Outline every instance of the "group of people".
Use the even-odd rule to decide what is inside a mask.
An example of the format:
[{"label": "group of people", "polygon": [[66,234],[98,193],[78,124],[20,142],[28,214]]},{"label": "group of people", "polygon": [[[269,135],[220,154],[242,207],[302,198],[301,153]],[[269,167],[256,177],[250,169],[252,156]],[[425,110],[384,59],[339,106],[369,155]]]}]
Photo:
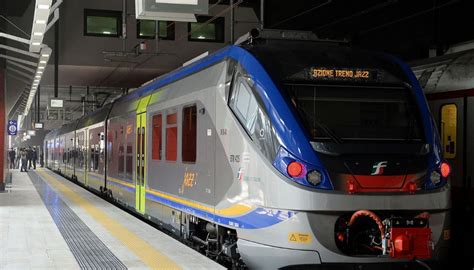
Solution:
[{"label": "group of people", "polygon": [[38,153],[36,147],[33,147],[33,149],[30,145],[28,148],[22,148],[18,149],[18,153],[14,149],[10,149],[8,155],[10,163],[10,169],[14,169],[19,168],[21,172],[26,172],[33,167],[33,169],[36,169],[36,164],[38,157]]}]

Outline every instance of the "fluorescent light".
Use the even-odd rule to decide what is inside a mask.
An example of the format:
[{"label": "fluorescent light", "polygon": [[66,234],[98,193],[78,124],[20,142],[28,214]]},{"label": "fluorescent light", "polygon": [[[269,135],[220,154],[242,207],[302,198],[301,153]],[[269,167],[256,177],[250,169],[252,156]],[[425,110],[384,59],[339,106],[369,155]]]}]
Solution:
[{"label": "fluorescent light", "polygon": [[199,39],[205,39],[205,37],[201,35],[201,36],[196,37]]},{"label": "fluorescent light", "polygon": [[43,64],[47,63],[47,61],[43,60],[41,60],[40,63]]},{"label": "fluorescent light", "polygon": [[39,71],[38,69],[37,74],[42,74],[44,72],[40,70]]},{"label": "fluorescent light", "polygon": [[104,31],[101,33],[106,34],[111,34],[111,32],[109,31]]},{"label": "fluorescent light", "polygon": [[41,45],[41,43],[37,42],[33,42],[32,45],[37,46]]},{"label": "fluorescent light", "polygon": [[37,6],[38,8],[39,9],[45,10],[50,8],[50,6],[45,4],[40,4]]},{"label": "fluorescent light", "polygon": [[155,3],[172,4],[190,5],[198,5],[198,0],[155,0]]},{"label": "fluorescent light", "polygon": [[42,77],[40,75],[36,75],[35,78],[40,79]]},{"label": "fluorescent light", "polygon": [[46,20],[36,20],[36,23],[39,24],[46,24]]},{"label": "fluorescent light", "polygon": [[44,33],[38,32],[34,32],[34,36],[42,36],[43,34]]},{"label": "fluorescent light", "polygon": [[45,57],[49,57],[51,55],[47,54],[43,54],[40,56]]},{"label": "fluorescent light", "polygon": [[43,66],[39,66],[38,69],[44,69],[46,67]]}]

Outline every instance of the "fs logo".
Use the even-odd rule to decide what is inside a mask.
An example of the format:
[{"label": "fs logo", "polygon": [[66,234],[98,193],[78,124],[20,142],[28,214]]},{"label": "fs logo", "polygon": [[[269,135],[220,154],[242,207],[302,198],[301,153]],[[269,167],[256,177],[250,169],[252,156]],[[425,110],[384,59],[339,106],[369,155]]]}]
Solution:
[{"label": "fs logo", "polygon": [[373,166],[373,170],[371,174],[372,175],[382,175],[384,171],[384,168],[387,167],[388,161],[381,161],[379,162],[374,164]]}]

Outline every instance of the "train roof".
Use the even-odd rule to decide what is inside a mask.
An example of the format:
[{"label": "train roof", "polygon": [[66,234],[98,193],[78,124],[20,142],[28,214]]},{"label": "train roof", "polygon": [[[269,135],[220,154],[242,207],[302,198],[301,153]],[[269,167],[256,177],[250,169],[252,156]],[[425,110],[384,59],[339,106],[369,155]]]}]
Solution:
[{"label": "train roof", "polygon": [[408,82],[408,79],[398,64],[387,54],[349,47],[334,42],[314,41],[284,40],[272,40],[264,39],[251,44],[243,45],[244,48],[257,58],[276,83],[294,79],[298,77],[302,71],[307,72],[309,68],[317,67],[320,68],[356,68],[377,70],[384,76],[377,82],[390,83],[394,83],[402,81]]},{"label": "train roof", "polygon": [[103,107],[98,110],[95,111],[82,117],[77,120],[78,122],[76,128],[76,129],[80,129],[97,123],[102,122],[106,120],[110,110],[113,105],[113,103],[109,103]]}]

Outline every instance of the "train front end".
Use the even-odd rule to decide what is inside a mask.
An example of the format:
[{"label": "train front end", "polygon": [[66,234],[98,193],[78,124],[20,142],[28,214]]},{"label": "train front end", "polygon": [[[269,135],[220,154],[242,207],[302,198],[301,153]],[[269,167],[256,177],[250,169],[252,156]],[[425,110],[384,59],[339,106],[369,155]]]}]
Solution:
[{"label": "train front end", "polygon": [[262,174],[266,185],[260,185],[268,214],[281,219],[277,224],[260,229],[261,233],[250,230],[239,230],[238,248],[246,264],[251,267],[275,267],[315,264],[343,265],[348,264],[383,264],[420,265],[443,258],[450,237],[449,222],[450,195],[448,181],[451,168],[441,155],[438,135],[421,89],[411,71],[400,61],[388,55],[370,53],[326,43],[263,40],[244,47],[261,66],[262,72],[251,74],[257,99],[264,108],[272,125],[273,141],[278,142],[274,156],[267,157],[270,171]]}]

